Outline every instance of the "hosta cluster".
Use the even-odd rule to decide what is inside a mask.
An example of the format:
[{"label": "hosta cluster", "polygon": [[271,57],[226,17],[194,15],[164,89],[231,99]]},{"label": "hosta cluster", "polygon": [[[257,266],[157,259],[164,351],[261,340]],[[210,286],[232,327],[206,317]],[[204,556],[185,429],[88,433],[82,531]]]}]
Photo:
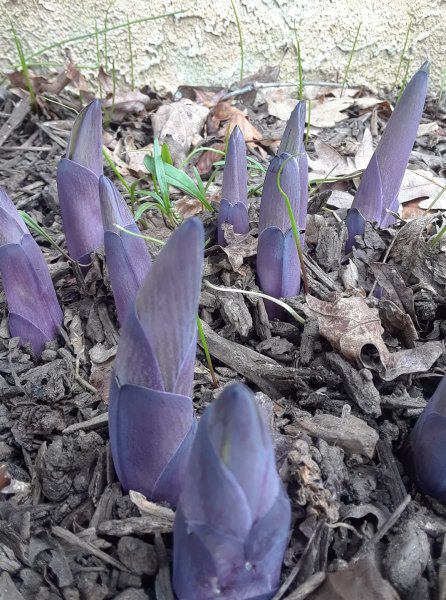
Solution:
[{"label": "hosta cluster", "polygon": [[[109,425],[112,455],[116,471],[124,489],[141,491],[148,499],[176,506],[173,581],[178,600],[257,600],[271,598],[277,590],[291,519],[289,501],[276,469],[274,451],[267,424],[252,392],[240,383],[225,388],[197,422],[192,401],[199,301],[204,258],[204,229],[198,218],[186,221],[175,231],[152,264],[149,253],[124,199],[102,172],[102,126],[100,102],[92,102],[76,118],[65,158],[60,161],[57,180],[61,212],[69,254],[87,273],[92,253],[103,244],[118,317],[122,329],[111,379],[109,403]],[[304,245],[308,198],[308,163],[304,143],[306,105],[301,100],[292,113],[276,156],[271,160],[265,178],[260,206],[256,278],[262,291],[273,298],[299,296],[301,285],[300,253]],[[63,318],[44,258],[9,198],[0,191],[0,269],[9,309],[9,330],[39,354],[47,341],[55,338]],[[369,220],[384,228],[393,220],[388,211],[397,212],[399,189],[420,120],[426,94],[427,69],[425,64],[408,84],[365,172],[346,222],[349,231],[348,252]],[[446,482],[443,453],[446,424],[446,384],[444,379],[417,423],[409,442],[418,489],[446,501]],[[225,224],[231,224],[236,235],[250,232],[246,148],[242,132],[236,126],[228,141],[217,230],[217,243],[225,246]],[[274,301],[265,302],[270,318],[283,316]]]}]

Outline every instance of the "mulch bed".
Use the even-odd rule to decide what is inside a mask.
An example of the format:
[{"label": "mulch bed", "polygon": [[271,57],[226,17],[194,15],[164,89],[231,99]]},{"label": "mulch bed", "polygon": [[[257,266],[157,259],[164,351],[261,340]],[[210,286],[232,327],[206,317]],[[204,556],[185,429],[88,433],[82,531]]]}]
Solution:
[{"label": "mulch bed", "polygon": [[[271,418],[280,472],[287,486],[293,509],[293,527],[282,576],[283,587],[275,599],[395,598],[384,577],[404,600],[446,598],[446,509],[441,504],[416,492],[402,464],[406,437],[446,369],[446,354],[442,351],[425,372],[405,373],[387,381],[379,375],[373,346],[364,350],[365,369],[346,358],[321,335],[316,319],[305,317],[303,297],[291,299],[290,305],[307,320],[303,327],[290,320],[269,322],[262,300],[257,297],[217,291],[204,285],[200,310],[220,387],[236,380],[245,382],[255,391]],[[0,598],[9,599],[167,600],[173,597],[170,582],[173,512],[167,507],[153,505],[137,495],[124,495],[113,471],[108,442],[107,415],[108,381],[119,334],[112,296],[101,251],[84,280],[55,249],[39,237],[64,313],[65,336],[49,344],[39,360],[9,337],[4,294],[0,296],[0,479],[13,480],[14,493],[0,494]],[[372,293],[376,276],[369,264],[386,261],[398,270],[413,293],[413,310],[419,326],[416,346],[441,342],[446,326],[446,270],[442,251],[427,255],[419,252],[410,266],[397,237],[403,232],[404,245],[422,245],[425,227],[408,229],[403,222],[390,231],[377,231],[371,226],[349,262],[343,255],[343,209],[330,210],[329,189],[354,190],[352,179],[322,186],[311,196],[306,244],[311,295],[327,302],[356,287]],[[26,211],[63,247],[64,241],[55,185],[56,164],[64,152],[74,114],[51,102],[37,117],[10,91],[0,93],[0,182],[20,209]],[[256,290],[255,261],[259,197],[251,199],[251,233],[245,237],[228,234],[230,243],[224,251],[215,244],[215,216],[201,213],[211,243],[206,248],[205,280],[220,286]],[[417,141],[414,163],[440,176],[444,171],[446,114],[432,101],[427,102],[424,123],[436,121],[444,136],[427,134]],[[338,126],[321,129],[317,135],[346,155],[355,153],[371,115],[352,109]],[[131,132],[139,148],[153,139],[149,110],[107,125],[109,139],[121,139]],[[411,346],[386,305],[369,294],[369,305],[378,309],[385,330],[384,340],[392,353]],[[199,415],[216,394],[202,351],[198,349],[193,402]],[[254,107],[252,97],[244,99],[251,119],[266,138],[283,130],[284,123]],[[165,238],[171,233],[155,210],[145,218],[147,234]],[[347,565],[352,564],[343,579],[327,575]],[[370,595],[356,596],[354,580]],[[255,157],[266,165],[269,159],[254,149]],[[374,116],[379,133],[385,120]],[[312,136],[307,152],[316,156]],[[214,189],[217,198],[221,176]]]}]

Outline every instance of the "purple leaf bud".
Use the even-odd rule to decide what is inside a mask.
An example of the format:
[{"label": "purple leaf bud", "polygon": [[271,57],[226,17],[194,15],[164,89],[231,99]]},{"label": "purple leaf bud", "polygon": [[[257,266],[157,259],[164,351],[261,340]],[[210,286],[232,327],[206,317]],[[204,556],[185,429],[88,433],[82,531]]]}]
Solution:
[{"label": "purple leaf bud", "polygon": [[30,342],[35,354],[40,354],[44,348],[47,341],[53,340],[57,336],[58,330],[62,323],[63,315],[58,302],[48,268],[39,246],[32,237],[14,205],[4,191],[0,189],[0,270],[9,312],[9,329],[12,337],[20,337],[22,344]]},{"label": "purple leaf bud", "polygon": [[436,498],[442,503],[446,503],[446,455],[445,451],[446,441],[446,376],[444,376],[439,385],[418,419],[410,435],[409,442],[411,469],[417,489],[421,492]]},{"label": "purple leaf bud", "polygon": [[[289,198],[297,224],[304,231],[307,209],[308,193],[307,189],[308,181],[308,172],[306,168],[306,159],[302,163],[303,171],[301,175],[298,161],[286,153],[274,157],[269,166],[265,179],[260,207],[259,222],[259,234],[257,256],[257,273],[260,288],[263,292],[276,298],[295,296],[299,294],[301,277],[299,260],[286,204],[277,186],[277,174],[284,164],[280,179],[281,187]],[[282,309],[272,302],[265,301],[265,305],[270,318],[281,317]],[[303,243],[303,232],[299,240]]]},{"label": "purple leaf bud", "polygon": [[130,232],[139,234],[139,230],[134,221],[125,201],[117,189],[107,177],[101,176],[99,180],[99,188],[104,234],[104,244],[108,269],[119,321],[123,324],[129,307],[133,303],[137,291],[142,284],[151,266],[151,259],[144,240],[124,232],[115,226],[118,225]]},{"label": "purple leaf bud", "polygon": [[233,130],[229,139],[228,144],[223,175],[223,182],[220,208],[218,218],[218,243],[223,246],[226,244],[222,227],[223,223],[229,223],[233,225],[235,233],[243,234],[248,233],[249,229],[247,185],[247,170],[246,147],[244,137],[242,132],[237,125]]},{"label": "purple leaf bud", "polygon": [[283,136],[277,152],[279,154],[286,153],[292,155],[297,155],[305,153],[303,141],[305,129],[306,109],[306,102],[303,100],[297,103],[290,116],[287,122]]},{"label": "purple leaf bud", "polygon": [[[351,207],[357,209],[366,221],[377,221],[381,228],[392,225],[395,218],[388,214],[387,209],[397,213],[399,206],[398,195],[411,152],[415,141],[418,128],[422,115],[426,96],[428,79],[429,64],[427,61],[412,78],[404,90],[392,114],[375,151],[364,173],[360,184]],[[354,236],[359,234],[349,230],[349,235],[345,251],[349,252],[354,242]]]},{"label": "purple leaf bud", "polygon": [[251,391],[241,383],[226,387],[217,400],[208,407],[200,421],[189,459],[186,476],[177,511],[174,530],[174,588],[179,600],[210,600],[217,597],[226,600],[270,599],[278,588],[283,557],[287,542],[291,515],[289,500],[277,473],[270,433]]},{"label": "purple leaf bud", "polygon": [[187,221],[173,233],[153,264],[129,311],[123,327],[113,370],[109,404],[109,425],[112,454],[118,477],[126,490],[133,489],[156,501],[166,501],[175,506],[182,483],[184,468],[196,426],[191,398],[196,347],[196,323],[203,265],[204,230],[198,218]]},{"label": "purple leaf bud", "polygon": [[72,258],[83,264],[88,264],[90,260],[89,255],[103,243],[103,231],[100,205],[99,200],[98,179],[102,172],[102,117],[100,103],[96,100],[83,109],[76,118],[68,146],[66,158],[62,159],[59,164],[57,174],[57,183],[60,207],[68,250]]}]

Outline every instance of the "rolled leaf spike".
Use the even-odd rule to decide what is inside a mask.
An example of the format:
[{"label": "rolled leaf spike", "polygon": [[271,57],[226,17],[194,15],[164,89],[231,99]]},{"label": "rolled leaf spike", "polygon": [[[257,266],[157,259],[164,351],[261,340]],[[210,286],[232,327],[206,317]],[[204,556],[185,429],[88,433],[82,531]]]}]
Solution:
[{"label": "rolled leaf spike", "polygon": [[125,490],[137,490],[153,501],[165,501],[175,507],[182,484],[184,471],[196,428],[191,397],[196,349],[196,323],[203,265],[204,231],[198,218],[185,221],[172,235],[157,257],[130,307],[122,329],[112,375],[109,405],[109,425],[112,455],[117,474]]}]

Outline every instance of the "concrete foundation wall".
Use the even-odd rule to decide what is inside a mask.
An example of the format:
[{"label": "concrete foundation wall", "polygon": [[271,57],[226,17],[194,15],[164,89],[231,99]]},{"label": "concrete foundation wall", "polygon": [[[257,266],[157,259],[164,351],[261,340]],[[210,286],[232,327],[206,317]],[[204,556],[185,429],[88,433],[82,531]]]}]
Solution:
[{"label": "concrete foundation wall", "polygon": [[[301,46],[303,65],[307,76],[325,80],[342,79],[358,26],[362,23],[349,77],[351,82],[379,88],[393,85],[410,18],[412,27],[406,56],[410,58],[410,72],[414,72],[426,57],[432,60],[431,92],[437,91],[446,65],[446,0],[394,0],[388,3],[375,0],[235,0],[243,34],[245,53],[245,74],[251,74],[264,65],[281,64],[281,79],[288,82],[296,80],[295,27]],[[64,39],[94,31],[96,21],[98,29],[124,22],[174,11],[183,11],[182,14],[135,25],[131,29],[134,78],[137,85],[148,84],[158,90],[174,90],[180,84],[227,84],[239,79],[240,59],[238,32],[230,0],[209,1],[199,0],[115,0],[0,0],[0,70],[6,72],[18,61],[8,19],[13,22],[20,36],[27,55]],[[103,35],[99,35],[99,46],[103,61],[105,42],[109,66],[114,58],[117,76],[122,83],[131,84],[131,65],[128,32],[125,28],[109,32],[106,42]],[[90,37],[47,52],[35,60],[62,63],[65,52],[69,51],[76,65],[95,65],[97,55],[95,37]]]}]

